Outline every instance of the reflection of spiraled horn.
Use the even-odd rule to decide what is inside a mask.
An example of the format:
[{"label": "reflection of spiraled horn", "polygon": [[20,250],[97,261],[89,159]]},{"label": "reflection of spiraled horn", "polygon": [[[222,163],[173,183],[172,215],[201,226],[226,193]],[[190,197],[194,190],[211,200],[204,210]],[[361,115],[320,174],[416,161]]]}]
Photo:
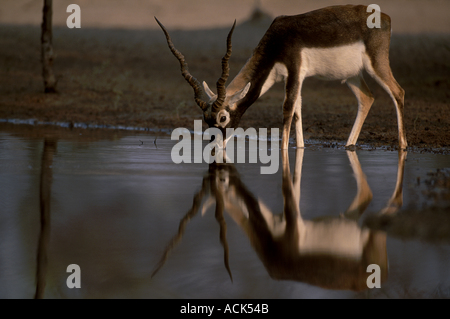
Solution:
[{"label": "reflection of spiraled horn", "polygon": [[169,255],[171,252],[182,238],[186,227],[188,223],[198,212],[204,196],[207,191],[210,191],[213,198],[216,202],[215,217],[219,224],[220,228],[220,240],[224,250],[224,263],[231,280],[233,280],[231,271],[229,265],[229,251],[226,236],[226,231],[227,229],[225,220],[223,216],[224,208],[224,199],[221,197],[220,192],[215,184],[215,175],[216,165],[212,164],[210,167],[210,171],[208,175],[204,177],[201,190],[194,196],[193,204],[191,208],[180,222],[177,234],[172,239],[166,248],[163,255],[151,274],[152,279],[163,266],[167,260]]},{"label": "reflection of spiraled horn", "polygon": [[177,235],[174,236],[169,244],[166,248],[162,257],[153,271],[151,277],[155,276],[158,271],[160,270],[167,260],[170,253],[177,244],[182,238],[186,227],[191,218],[193,218],[197,213],[205,193],[206,187],[206,181],[204,181],[201,189],[194,197],[193,204],[191,208],[188,212],[183,218],[180,222]]},{"label": "reflection of spiraled horn", "polygon": [[217,172],[217,166],[213,164],[209,168],[213,170],[209,175],[211,184],[211,191],[216,201],[215,217],[220,227],[220,240],[222,245],[224,249],[224,261],[225,267],[230,277],[231,281],[233,281],[232,274],[229,265],[229,252],[228,245],[226,237],[226,232],[227,228],[225,220],[223,214],[225,205],[223,196],[222,196],[215,183],[215,172]]},{"label": "reflection of spiraled horn", "polygon": [[236,19],[227,37],[227,51],[222,60],[222,75],[218,80],[216,85],[217,87],[217,93],[218,95],[216,100],[213,105],[212,110],[214,112],[218,111],[223,104],[225,100],[226,95],[226,91],[225,84],[228,78],[229,74],[229,60],[231,56],[232,49],[231,40],[232,34],[234,30],[236,23]]},{"label": "reflection of spiraled horn", "polygon": [[182,53],[175,48],[172,42],[169,34],[165,28],[155,16],[155,19],[159,25],[162,29],[166,37],[168,45],[171,51],[175,57],[179,60],[181,68],[182,75],[191,86],[193,87],[195,95],[194,98],[199,107],[204,111],[206,110],[208,106],[206,102],[201,99],[203,93],[200,82],[194,77],[189,73],[188,66]]}]

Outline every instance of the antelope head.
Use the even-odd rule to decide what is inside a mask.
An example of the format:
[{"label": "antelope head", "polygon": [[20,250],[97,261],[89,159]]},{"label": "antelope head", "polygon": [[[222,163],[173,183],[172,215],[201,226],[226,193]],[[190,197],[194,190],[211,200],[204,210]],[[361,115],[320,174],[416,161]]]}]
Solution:
[{"label": "antelope head", "polygon": [[[198,80],[189,73],[188,66],[183,55],[174,46],[168,32],[158,19],[154,17],[165,34],[169,48],[175,57],[179,60],[181,68],[182,75],[192,87],[194,91],[194,99],[203,112],[203,118],[210,128],[214,127],[220,129],[223,137],[226,137],[226,128],[234,128],[238,126],[240,119],[243,114],[235,105],[245,97],[250,87],[250,83],[248,83],[241,89],[236,92],[228,93],[225,85],[229,75],[229,61],[232,51],[231,38],[237,21],[235,21],[227,37],[227,49],[226,53],[222,59],[222,73],[216,84],[217,90],[217,94],[214,93],[204,81],[203,88],[209,99],[208,103],[202,98],[203,94],[202,86]],[[227,144],[225,140],[223,147]]]}]

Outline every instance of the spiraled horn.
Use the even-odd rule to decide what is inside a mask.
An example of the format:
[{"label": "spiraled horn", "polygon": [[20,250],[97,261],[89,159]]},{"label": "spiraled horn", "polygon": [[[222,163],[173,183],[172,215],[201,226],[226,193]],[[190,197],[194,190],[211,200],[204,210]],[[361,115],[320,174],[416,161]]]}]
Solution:
[{"label": "spiraled horn", "polygon": [[175,57],[179,60],[181,68],[182,75],[186,80],[190,84],[194,90],[194,94],[195,94],[194,98],[199,107],[204,111],[206,110],[208,106],[206,102],[201,99],[203,93],[200,82],[194,77],[189,73],[188,66],[185,60],[185,58],[181,52],[176,49],[173,44],[169,34],[165,28],[159,20],[155,17],[156,22],[157,22],[163,31],[166,37],[168,45],[171,51]]},{"label": "spiraled horn", "polygon": [[227,51],[222,60],[222,74],[216,84],[217,88],[218,95],[216,100],[212,107],[212,111],[215,112],[222,106],[226,96],[226,91],[225,84],[228,78],[229,74],[229,70],[230,70],[228,62],[231,56],[232,50],[231,40],[234,29],[236,24],[236,19],[227,37]]}]

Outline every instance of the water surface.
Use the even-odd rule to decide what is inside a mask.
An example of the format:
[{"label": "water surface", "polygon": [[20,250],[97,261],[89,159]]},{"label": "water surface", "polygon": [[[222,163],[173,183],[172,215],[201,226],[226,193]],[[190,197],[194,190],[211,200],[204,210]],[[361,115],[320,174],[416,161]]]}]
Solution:
[{"label": "water surface", "polygon": [[[289,178],[283,178],[282,153],[278,173],[271,175],[260,175],[260,164],[243,164],[212,166],[205,164],[173,164],[170,153],[175,141],[153,134],[128,132],[27,128],[23,125],[3,125],[0,129],[0,298],[338,298],[361,298],[450,297],[450,241],[428,241],[418,236],[405,238],[364,226],[364,220],[389,208],[393,214],[407,214],[409,209],[421,209],[437,203],[423,194],[430,173],[450,166],[450,157],[443,155],[409,153],[404,157],[396,152],[377,150],[350,151],[312,146],[300,151],[289,149]],[[287,200],[296,203],[303,224],[314,239],[304,239],[300,258],[296,246],[287,241],[274,251],[265,239],[268,220],[279,226],[272,231],[286,231],[279,217],[283,212],[289,215],[283,205]],[[370,260],[384,262],[382,287],[378,289],[348,289],[346,283],[367,278],[364,263]],[[81,289],[68,289],[66,267],[75,263],[81,267]],[[297,264],[291,267],[284,261],[275,263],[274,254],[296,256]],[[322,278],[310,269],[325,269],[327,278]],[[369,188],[373,198],[364,197]],[[218,203],[225,206],[223,210],[216,209]],[[319,236],[321,227],[328,231]],[[349,206],[357,209],[349,213]]]}]

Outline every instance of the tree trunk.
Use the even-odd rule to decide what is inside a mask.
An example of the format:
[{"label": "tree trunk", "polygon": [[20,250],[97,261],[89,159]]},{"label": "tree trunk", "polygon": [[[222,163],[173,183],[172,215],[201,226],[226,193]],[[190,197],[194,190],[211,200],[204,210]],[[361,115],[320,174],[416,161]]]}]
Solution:
[{"label": "tree trunk", "polygon": [[44,0],[43,15],[41,42],[42,47],[41,54],[43,69],[43,74],[45,93],[52,93],[56,92],[56,80],[52,69],[54,54],[53,55],[52,38],[52,0]]}]

